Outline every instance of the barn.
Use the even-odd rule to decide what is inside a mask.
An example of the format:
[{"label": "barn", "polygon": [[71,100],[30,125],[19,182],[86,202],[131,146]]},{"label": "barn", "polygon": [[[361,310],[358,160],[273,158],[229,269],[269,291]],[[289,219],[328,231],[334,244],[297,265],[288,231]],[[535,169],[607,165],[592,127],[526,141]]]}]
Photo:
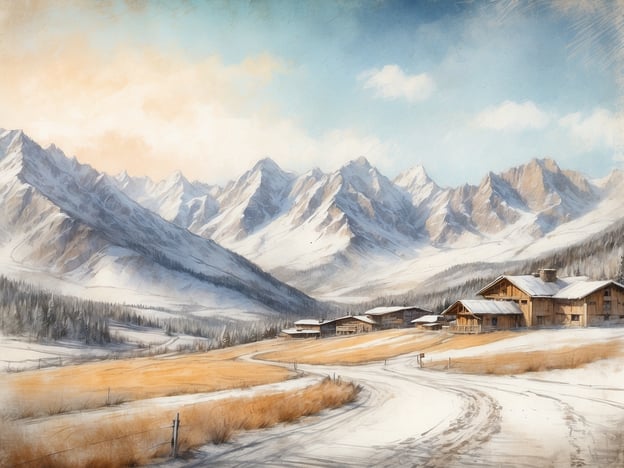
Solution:
[{"label": "barn", "polygon": [[511,301],[499,301],[480,299],[474,300],[459,300],[442,312],[442,316],[456,316],[456,323],[450,327],[450,331],[454,333],[480,333],[488,331],[502,330],[516,328],[521,326],[523,314],[522,311],[517,304]]},{"label": "barn", "polygon": [[442,329],[442,326],[448,323],[445,316],[441,315],[425,315],[411,321],[416,328],[426,330],[438,330]]},{"label": "barn", "polygon": [[335,331],[336,335],[346,335],[371,332],[379,328],[376,322],[367,316],[359,315],[361,316],[348,316],[339,318],[335,320],[336,325],[336,329]]},{"label": "barn", "polygon": [[335,335],[336,331],[336,325],[335,320],[302,319],[295,322],[293,328],[282,330],[282,335],[294,338],[322,337]]},{"label": "barn", "polygon": [[379,307],[366,311],[365,314],[367,316],[377,323],[380,329],[405,328],[410,327],[412,320],[427,315],[431,315],[432,311],[415,306],[404,306],[400,307]]}]

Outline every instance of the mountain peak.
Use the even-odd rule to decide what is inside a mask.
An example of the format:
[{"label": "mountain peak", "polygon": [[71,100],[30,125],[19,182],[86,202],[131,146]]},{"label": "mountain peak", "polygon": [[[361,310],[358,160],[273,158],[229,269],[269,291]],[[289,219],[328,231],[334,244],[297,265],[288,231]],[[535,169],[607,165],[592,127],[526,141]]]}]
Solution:
[{"label": "mountain peak", "polygon": [[168,182],[179,183],[179,182],[188,183],[188,181],[181,171],[180,170],[176,170],[166,179]]},{"label": "mountain peak", "polygon": [[549,158],[543,158],[539,159],[534,157],[527,165],[529,167],[533,167],[537,166],[543,170],[550,172],[557,173],[561,171],[557,163],[553,159]]},{"label": "mountain peak", "polygon": [[269,157],[266,157],[259,160],[253,167],[252,171],[273,172],[284,172],[278,164],[274,160]]},{"label": "mountain peak", "polygon": [[422,165],[416,165],[398,175],[394,180],[394,183],[405,188],[412,185],[425,185],[433,182]]},{"label": "mountain peak", "polygon": [[361,156],[356,159],[350,161],[344,166],[347,167],[355,167],[364,169],[368,169],[372,168],[371,164],[365,156]]},{"label": "mountain peak", "polygon": [[428,175],[425,169],[422,165],[417,165],[398,175],[394,180],[394,184],[405,190],[411,195],[413,204],[417,206],[434,195],[439,192],[440,188]]}]

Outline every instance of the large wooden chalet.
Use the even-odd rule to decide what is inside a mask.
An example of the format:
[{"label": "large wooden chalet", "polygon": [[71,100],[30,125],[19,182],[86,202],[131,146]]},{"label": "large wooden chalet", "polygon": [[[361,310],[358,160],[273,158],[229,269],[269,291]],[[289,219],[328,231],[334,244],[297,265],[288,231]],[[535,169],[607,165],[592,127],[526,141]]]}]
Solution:
[{"label": "large wooden chalet", "polygon": [[445,315],[457,315],[456,325],[450,330],[459,333],[477,333],[485,331],[526,327],[543,327],[554,326],[583,327],[624,323],[624,285],[611,280],[591,281],[583,277],[558,278],[556,269],[541,269],[538,273],[531,275],[510,276],[502,275],[476,293],[484,299],[459,300],[441,313]]}]

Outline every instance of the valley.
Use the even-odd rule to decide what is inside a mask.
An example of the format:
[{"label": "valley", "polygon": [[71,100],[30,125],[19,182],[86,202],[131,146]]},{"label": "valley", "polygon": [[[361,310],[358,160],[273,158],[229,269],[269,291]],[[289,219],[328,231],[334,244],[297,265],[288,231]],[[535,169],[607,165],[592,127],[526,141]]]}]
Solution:
[{"label": "valley", "polygon": [[[355,401],[335,409],[267,429],[235,432],[228,441],[197,445],[179,459],[166,459],[170,430],[157,429],[160,436],[128,434],[135,451],[134,459],[162,466],[250,466],[261,460],[270,465],[360,466],[364,463],[387,467],[408,464],[432,466],[497,466],[502,462],[515,466],[556,465],[618,466],[623,461],[620,408],[624,407],[624,390],[613,382],[621,381],[624,331],[620,328],[502,332],[470,337],[412,330],[392,330],[354,337],[296,341],[270,340],[202,354],[165,356],[127,361],[107,361],[58,369],[0,375],[5,408],[20,408],[10,404],[13,390],[23,395],[23,404],[44,404],[51,413],[47,416],[14,415],[2,425],[14,434],[24,432],[33,442],[47,432],[62,429],[71,445],[59,448],[57,439],[21,452],[25,466],[39,466],[43,460],[53,464],[95,456],[103,464],[113,452],[89,451],[92,445],[109,438],[107,423],[140,417],[144,428],[164,428],[177,411],[182,413],[181,438],[196,424],[191,413],[204,411],[206,402],[247,401],[259,396],[304,391],[329,376],[332,380],[351,381],[362,387]],[[497,368],[529,359],[527,351],[540,351],[556,357],[559,350],[589,357],[572,365],[561,361],[548,370],[509,370],[501,375],[485,370],[467,375],[461,367],[464,361],[497,362]],[[77,383],[66,382],[63,402],[36,396],[39,381],[60,378],[69,371]],[[149,385],[150,393],[141,393],[146,378],[170,375],[174,367],[185,372],[167,382],[167,386]],[[99,409],[73,411],[69,404],[91,394],[91,403],[101,401]],[[609,355],[591,354],[592,345],[608,342],[616,343]],[[193,387],[192,381],[203,379],[213,387]],[[215,369],[225,383],[219,385],[211,376]],[[421,367],[415,359],[420,352],[426,353]],[[4,456],[18,456],[4,444]],[[115,401],[107,406],[106,386]],[[276,383],[260,385],[259,375]],[[72,428],[82,431],[82,447]],[[127,431],[117,428],[118,437],[124,439]],[[162,442],[163,451],[147,447]],[[4,442],[12,436],[5,431],[0,436]],[[64,451],[47,459],[44,453]],[[305,364],[308,355],[316,364]],[[124,377],[124,368],[133,369]],[[156,459],[144,458],[151,452]]]}]

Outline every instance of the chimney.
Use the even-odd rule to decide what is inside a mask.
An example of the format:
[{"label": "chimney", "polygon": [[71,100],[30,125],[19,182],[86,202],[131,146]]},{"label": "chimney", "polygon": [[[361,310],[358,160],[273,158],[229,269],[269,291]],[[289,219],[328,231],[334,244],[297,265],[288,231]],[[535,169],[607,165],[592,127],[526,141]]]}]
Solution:
[{"label": "chimney", "polygon": [[543,268],[539,270],[539,276],[542,281],[547,282],[555,282],[557,279],[557,270],[552,268]]}]

